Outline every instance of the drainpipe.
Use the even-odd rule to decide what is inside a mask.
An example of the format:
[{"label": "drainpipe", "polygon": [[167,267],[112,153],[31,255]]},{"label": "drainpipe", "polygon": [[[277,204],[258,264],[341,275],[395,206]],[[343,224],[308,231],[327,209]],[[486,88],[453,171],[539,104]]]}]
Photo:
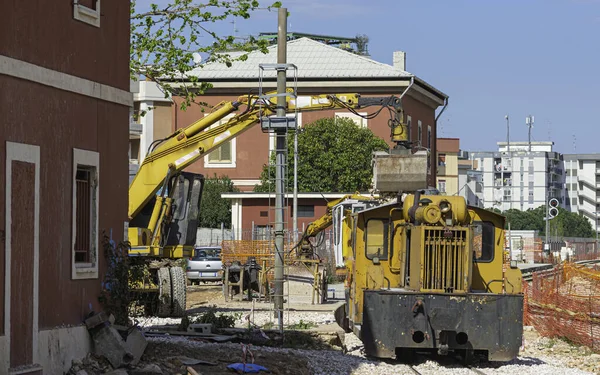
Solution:
[{"label": "drainpipe", "polygon": [[438,129],[437,124],[438,120],[443,113],[446,109],[448,105],[448,97],[444,97],[444,105],[442,109],[439,114],[435,117],[434,122],[436,133],[436,140],[434,140],[433,145],[435,145],[435,153],[432,152],[432,154],[433,160],[431,161],[432,169],[435,168],[435,176],[432,176],[434,185],[434,187],[437,187],[437,143],[436,141],[438,137]]}]

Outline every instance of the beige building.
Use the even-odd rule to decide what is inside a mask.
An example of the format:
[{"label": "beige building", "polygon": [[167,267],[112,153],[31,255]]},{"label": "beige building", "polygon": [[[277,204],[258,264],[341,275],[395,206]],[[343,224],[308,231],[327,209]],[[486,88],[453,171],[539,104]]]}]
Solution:
[{"label": "beige building", "polygon": [[459,138],[437,138],[436,142],[437,146],[437,170],[436,185],[441,194],[455,195],[459,192],[458,174],[458,158],[460,150],[459,142]]}]

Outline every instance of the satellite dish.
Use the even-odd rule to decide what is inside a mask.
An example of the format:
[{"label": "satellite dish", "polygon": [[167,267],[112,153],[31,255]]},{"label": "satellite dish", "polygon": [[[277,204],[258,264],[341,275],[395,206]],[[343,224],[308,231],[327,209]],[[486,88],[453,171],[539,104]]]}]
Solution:
[{"label": "satellite dish", "polygon": [[193,60],[196,65],[199,65],[201,63],[202,59],[201,55],[199,53],[195,52],[191,55],[193,56]]}]

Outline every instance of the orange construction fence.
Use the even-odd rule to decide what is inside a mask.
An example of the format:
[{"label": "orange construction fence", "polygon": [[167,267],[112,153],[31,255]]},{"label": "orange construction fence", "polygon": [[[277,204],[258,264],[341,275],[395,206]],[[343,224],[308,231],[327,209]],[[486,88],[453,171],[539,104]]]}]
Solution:
[{"label": "orange construction fence", "polygon": [[596,352],[600,352],[600,271],[571,263],[563,263],[550,270],[535,272],[531,284],[524,283],[525,304],[524,315],[524,325],[533,325],[542,336],[562,338],[574,343],[587,346]]}]

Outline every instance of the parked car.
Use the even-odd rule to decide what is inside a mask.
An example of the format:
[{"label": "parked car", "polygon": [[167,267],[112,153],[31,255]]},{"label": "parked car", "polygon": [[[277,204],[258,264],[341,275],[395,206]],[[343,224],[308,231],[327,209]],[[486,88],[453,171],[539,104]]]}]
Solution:
[{"label": "parked car", "polygon": [[210,282],[221,281],[223,274],[221,256],[221,246],[211,246],[209,247],[196,247],[193,256],[187,260],[187,268],[186,266],[187,279],[193,284],[200,284],[200,282]]}]

